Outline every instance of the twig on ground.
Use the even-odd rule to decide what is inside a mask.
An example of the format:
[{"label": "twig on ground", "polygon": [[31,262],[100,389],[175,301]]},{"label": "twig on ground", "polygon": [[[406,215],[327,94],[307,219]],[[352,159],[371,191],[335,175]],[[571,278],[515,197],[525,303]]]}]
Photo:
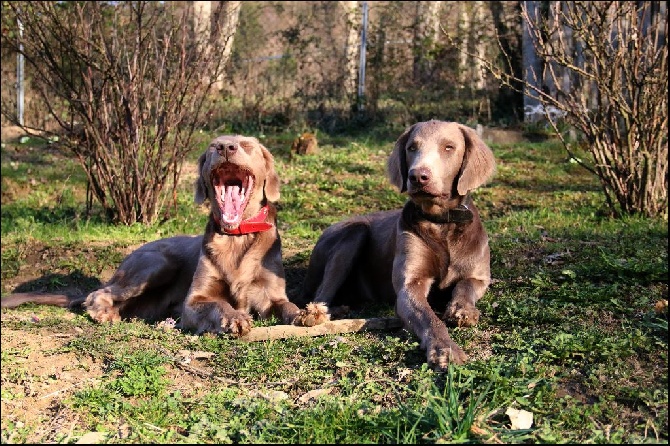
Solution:
[{"label": "twig on ground", "polygon": [[397,318],[385,318],[355,319],[344,319],[329,321],[322,324],[310,327],[304,327],[289,325],[279,325],[264,327],[254,327],[245,335],[238,339],[249,342],[271,340],[283,339],[291,337],[320,336],[324,335],[356,332],[372,330],[388,330],[402,327],[402,322]]}]

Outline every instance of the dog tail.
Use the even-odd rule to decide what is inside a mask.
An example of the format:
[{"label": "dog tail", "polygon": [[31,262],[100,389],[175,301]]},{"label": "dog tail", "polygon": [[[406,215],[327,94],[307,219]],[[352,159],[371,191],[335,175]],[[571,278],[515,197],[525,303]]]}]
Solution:
[{"label": "dog tail", "polygon": [[0,304],[2,308],[14,308],[27,303],[33,303],[43,305],[51,305],[61,307],[65,307],[74,308],[80,306],[84,301],[86,297],[76,296],[74,297],[63,294],[43,293],[13,293],[1,299]]}]

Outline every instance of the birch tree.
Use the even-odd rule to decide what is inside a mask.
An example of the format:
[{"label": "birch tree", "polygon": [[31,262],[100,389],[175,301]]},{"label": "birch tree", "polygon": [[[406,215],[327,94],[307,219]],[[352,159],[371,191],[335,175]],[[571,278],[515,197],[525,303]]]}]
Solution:
[{"label": "birch tree", "polygon": [[[196,36],[208,36],[208,39],[202,39],[206,46],[204,50],[217,52],[223,66],[225,66],[232,53],[234,39],[238,24],[241,5],[241,1],[194,1],[193,13],[194,21],[194,29]],[[215,89],[220,90],[224,88],[223,72],[221,72],[218,77],[214,85]]]},{"label": "birch tree", "polygon": [[[461,18],[460,23],[462,36],[461,42],[468,50],[460,53],[461,55],[459,71],[461,83],[468,86],[472,90],[480,90],[484,88],[483,67],[481,61],[485,56],[485,46],[482,42],[482,35],[480,27],[484,20],[484,10],[482,1],[461,2]],[[479,57],[473,58],[468,56],[469,53],[475,54]]]},{"label": "birch tree", "polygon": [[417,1],[415,17],[413,43],[414,52],[413,65],[413,78],[416,83],[421,84],[427,81],[430,75],[431,69],[431,57],[430,53],[438,39],[440,31],[440,12],[443,2],[439,1]]},{"label": "birch tree", "polygon": [[339,2],[345,12],[346,24],[346,36],[344,56],[345,66],[345,70],[343,88],[345,95],[350,101],[354,102],[357,94],[358,64],[360,43],[360,20],[358,10],[359,10],[358,1],[341,1]]}]

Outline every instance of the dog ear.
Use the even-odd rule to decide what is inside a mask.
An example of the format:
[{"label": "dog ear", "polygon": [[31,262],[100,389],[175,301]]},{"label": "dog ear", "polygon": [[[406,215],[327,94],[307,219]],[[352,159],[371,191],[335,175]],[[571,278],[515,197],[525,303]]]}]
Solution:
[{"label": "dog ear", "polygon": [[459,195],[465,195],[469,191],[475,189],[485,183],[493,174],[495,170],[495,159],[491,150],[477,134],[474,130],[466,126],[459,124],[459,127],[464,136],[466,147],[460,177],[457,184],[457,191]]},{"label": "dog ear", "polygon": [[393,150],[389,157],[387,164],[387,173],[391,183],[397,187],[400,191],[402,193],[406,191],[407,178],[408,174],[407,170],[408,170],[405,152],[406,145],[410,135],[416,124],[406,129],[404,133],[397,139]]},{"label": "dog ear", "polygon": [[262,151],[265,162],[266,176],[264,186],[264,192],[268,201],[275,202],[279,200],[280,196],[280,181],[274,166],[274,159],[269,150],[265,148],[262,144],[258,143]]},{"label": "dog ear", "polygon": [[199,157],[198,162],[198,177],[195,182],[195,191],[194,200],[196,204],[203,204],[207,196],[207,188],[203,176],[203,166],[206,159],[207,151]]}]

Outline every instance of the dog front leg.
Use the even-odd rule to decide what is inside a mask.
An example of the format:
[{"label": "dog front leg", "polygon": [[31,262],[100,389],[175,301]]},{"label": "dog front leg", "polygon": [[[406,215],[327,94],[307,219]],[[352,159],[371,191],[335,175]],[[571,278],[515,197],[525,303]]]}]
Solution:
[{"label": "dog front leg", "polygon": [[211,298],[203,295],[195,294],[190,294],[185,302],[182,314],[181,328],[195,331],[196,334],[201,334],[206,332],[215,333],[228,333],[237,337],[242,336],[249,332],[252,326],[253,318],[245,312],[234,309],[227,301],[221,298]]},{"label": "dog front leg", "polygon": [[[205,332],[218,333],[228,333],[234,336],[242,336],[249,332],[252,326],[253,319],[246,309],[238,310],[231,305],[231,301],[234,302],[229,283],[221,277],[217,269],[207,257],[201,256],[195,271],[191,285],[184,302],[180,324],[181,328],[195,331],[198,335]],[[247,306],[236,302],[238,308]]]},{"label": "dog front leg", "polygon": [[432,367],[438,369],[446,369],[449,363],[462,364],[467,361],[467,356],[463,351],[450,337],[446,326],[434,313],[425,299],[419,300],[412,296],[415,291],[411,289],[402,289],[398,295],[396,306],[396,312],[406,327],[418,336],[421,341],[421,348],[426,350],[428,364]]},{"label": "dog front leg", "polygon": [[397,291],[396,312],[407,328],[420,338],[421,348],[426,350],[428,364],[435,369],[442,370],[447,368],[449,363],[462,364],[467,360],[467,356],[463,351],[451,338],[445,325],[437,316],[429,305],[427,298],[433,279],[428,278],[413,277],[402,267],[394,266],[394,286]]},{"label": "dog front leg", "polygon": [[488,281],[470,278],[459,281],[453,288],[451,300],[446,309],[442,317],[443,320],[450,322],[459,327],[468,326],[474,326],[478,321],[481,312],[475,306],[477,301],[483,296],[488,286]]},{"label": "dog front leg", "polygon": [[[309,327],[321,324],[330,320],[330,316],[328,312],[328,307],[322,303],[308,303],[304,309],[294,308],[299,311],[293,317],[289,316],[289,318],[285,320],[285,323],[289,323],[298,326],[302,326]],[[294,310],[291,309],[290,313],[294,315]],[[287,322],[288,319],[291,322]]]},{"label": "dog front leg", "polygon": [[272,314],[281,319],[283,324],[309,327],[321,324],[329,320],[328,307],[321,303],[308,303],[304,309],[299,309],[295,304],[291,302],[285,297],[270,301],[268,305],[264,305],[260,308],[256,308],[261,318],[266,319]]}]

